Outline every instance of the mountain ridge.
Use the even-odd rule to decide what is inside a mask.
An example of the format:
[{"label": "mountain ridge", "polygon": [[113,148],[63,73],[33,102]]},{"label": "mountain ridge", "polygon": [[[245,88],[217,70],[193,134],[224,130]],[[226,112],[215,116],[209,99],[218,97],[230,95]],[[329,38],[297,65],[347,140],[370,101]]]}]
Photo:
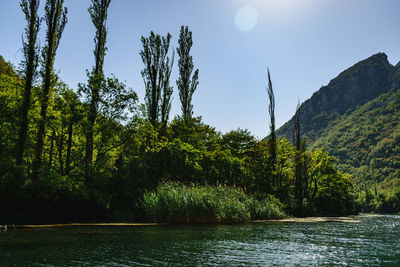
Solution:
[{"label": "mountain ridge", "polygon": [[[392,88],[394,80],[394,75],[400,68],[400,63],[395,66],[391,65],[387,59],[387,55],[383,53],[378,53],[355,64],[341,73],[329,82],[328,85],[322,87],[300,106],[300,122],[302,126],[302,134],[306,135],[312,141],[319,137],[317,129],[326,127],[326,121],[333,119],[338,115],[351,112],[356,109],[356,107],[364,104]],[[293,117],[277,130],[277,135],[281,137],[285,137],[291,140],[293,129]],[[400,74],[397,81],[400,85]]]}]

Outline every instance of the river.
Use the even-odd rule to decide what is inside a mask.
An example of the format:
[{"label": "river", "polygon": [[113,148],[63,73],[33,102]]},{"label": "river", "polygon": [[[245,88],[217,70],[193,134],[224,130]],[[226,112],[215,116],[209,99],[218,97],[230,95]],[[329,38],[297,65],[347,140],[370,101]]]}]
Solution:
[{"label": "river", "polygon": [[9,230],[0,232],[0,266],[201,266],[269,266],[273,265],[302,266],[346,265],[351,266],[400,266],[400,215],[361,215],[355,217],[353,221],[325,222],[274,222],[252,223],[236,225],[151,226],[120,226],[116,227],[104,226],[88,226]]}]

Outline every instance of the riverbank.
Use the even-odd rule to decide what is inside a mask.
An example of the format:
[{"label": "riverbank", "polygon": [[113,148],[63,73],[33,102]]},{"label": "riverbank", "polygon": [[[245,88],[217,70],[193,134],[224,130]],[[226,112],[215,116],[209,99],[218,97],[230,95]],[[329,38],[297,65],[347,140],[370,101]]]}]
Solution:
[{"label": "riverbank", "polygon": [[[26,225],[15,225],[15,229],[28,228],[50,228],[63,227],[84,226],[159,226],[164,224],[156,223],[67,223],[65,224],[52,224],[32,225],[34,224]],[[12,226],[8,226],[9,229],[12,229]]]},{"label": "riverbank", "polygon": [[264,220],[257,220],[252,222],[254,223],[275,222],[285,222],[304,223],[309,223],[330,222],[344,222],[357,223],[361,221],[356,217],[358,216],[342,216],[340,217],[315,217],[295,218],[276,219]]},{"label": "riverbank", "polygon": [[[23,229],[48,228],[67,227],[82,226],[106,226],[110,227],[129,226],[135,227],[140,226],[153,226],[174,225],[178,224],[156,223],[144,223],[140,222],[132,223],[122,222],[120,223],[76,223],[54,224],[44,224],[12,225],[1,225],[0,229],[7,230],[19,229]],[[360,223],[360,217],[371,216],[379,216],[379,214],[361,214],[359,215],[346,216],[334,217],[317,217],[295,218],[269,219],[261,220],[254,220],[245,223],[266,223],[271,222],[294,223],[309,223],[332,222]],[[206,223],[209,224],[219,224],[223,225],[227,223]],[[187,225],[186,223],[181,225]]]}]

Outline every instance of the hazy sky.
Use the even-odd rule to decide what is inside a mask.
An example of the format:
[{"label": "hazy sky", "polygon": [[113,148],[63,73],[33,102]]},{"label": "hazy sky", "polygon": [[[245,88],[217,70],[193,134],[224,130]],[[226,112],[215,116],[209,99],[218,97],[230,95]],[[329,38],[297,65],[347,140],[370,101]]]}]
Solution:
[{"label": "hazy sky", "polygon": [[[378,52],[385,52],[393,65],[400,61],[400,1],[396,0],[112,0],[107,24],[109,31],[107,46],[108,50],[105,62],[105,72],[114,74],[137,92],[142,104],[144,97],[144,87],[140,72],[143,67],[139,54],[141,47],[140,37],[149,35],[151,30],[163,35],[169,32],[173,35],[172,44],[176,49],[180,25],[188,25],[193,34],[194,44],[192,50],[195,67],[200,69],[200,84],[193,98],[195,115],[202,115],[205,122],[224,132],[240,127],[249,129],[255,136],[262,137],[268,133],[268,110],[266,72],[270,68],[275,92],[277,125],[281,125],[293,115],[298,99],[303,101],[341,72],[355,63]],[[72,88],[76,89],[78,83],[87,81],[85,70],[90,69],[94,61],[92,52],[94,32],[87,10],[91,0],[64,0],[68,10],[68,20],[57,54],[56,65],[62,79]],[[0,0],[0,55],[17,66],[21,59],[21,37],[25,22],[17,0]],[[180,112],[179,96],[176,87],[177,61],[173,75],[174,92],[171,118]],[[42,23],[40,41],[44,43],[45,24]],[[42,15],[45,0],[41,0],[40,12]]]}]

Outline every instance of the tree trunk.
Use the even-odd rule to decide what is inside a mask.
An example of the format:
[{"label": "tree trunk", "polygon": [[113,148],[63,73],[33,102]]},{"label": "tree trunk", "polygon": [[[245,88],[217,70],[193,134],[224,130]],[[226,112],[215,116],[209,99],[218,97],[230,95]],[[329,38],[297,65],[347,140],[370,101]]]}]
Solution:
[{"label": "tree trunk", "polygon": [[71,119],[69,120],[68,131],[67,149],[66,159],[65,172],[66,175],[68,175],[70,171],[71,153],[72,146],[73,128],[73,123]]},{"label": "tree trunk", "polygon": [[60,136],[59,134],[58,147],[59,164],[60,166],[60,173],[63,177],[64,173],[64,169],[62,156],[63,146],[63,140],[64,134],[62,129]]},{"label": "tree trunk", "polygon": [[50,142],[51,142],[50,145],[49,160],[48,165],[48,169],[51,169],[52,165],[53,154],[54,144],[55,135],[55,131],[53,128],[52,134],[50,138],[51,139]]}]

